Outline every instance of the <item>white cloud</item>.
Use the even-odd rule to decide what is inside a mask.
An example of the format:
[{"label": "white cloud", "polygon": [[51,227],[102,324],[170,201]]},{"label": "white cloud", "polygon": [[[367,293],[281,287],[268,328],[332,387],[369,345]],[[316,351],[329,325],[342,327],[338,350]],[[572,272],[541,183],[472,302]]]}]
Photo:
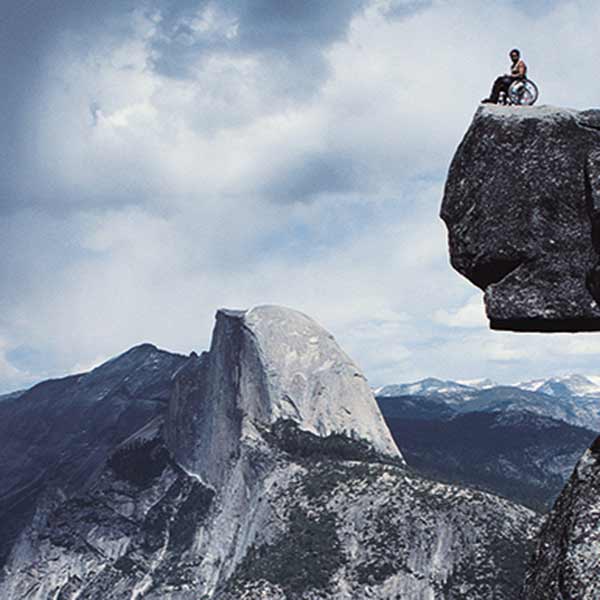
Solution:
[{"label": "white cloud", "polygon": [[507,48],[519,44],[542,91],[542,101],[585,107],[597,98],[596,68],[600,47],[595,34],[600,8],[590,2],[563,2],[541,16],[522,12],[516,3],[454,2],[394,3],[397,19],[382,4],[355,16],[347,36],[324,49],[329,78],[315,75],[310,94],[297,84],[313,76],[305,63],[297,67],[276,52],[228,52],[222,41],[241,35],[241,25],[215,6],[186,20],[192,50],[200,40],[219,38],[219,44],[186,56],[186,77],[171,78],[155,68],[157,44],[167,34],[159,13],[134,12],[128,27],[106,32],[83,43],[77,32],[66,33],[48,56],[47,75],[27,108],[22,137],[33,142],[20,184],[22,197],[36,202],[35,217],[19,209],[9,218],[11,231],[4,241],[5,268],[13,281],[4,309],[1,333],[10,347],[26,343],[54,357],[55,370],[68,370],[146,340],[183,352],[207,347],[214,309],[224,305],[241,307],[273,301],[305,310],[333,332],[376,384],[432,374],[464,378],[556,367],[567,358],[592,360],[597,345],[586,337],[554,345],[551,338],[506,335],[487,331],[480,293],[449,268],[444,230],[437,216],[445,170],[477,104],[497,74],[505,69]]},{"label": "white cloud", "polygon": [[7,352],[10,348],[10,342],[0,337],[0,393],[6,391],[10,391],[22,388],[32,383],[35,379],[35,375],[23,370],[17,368],[11,363],[7,357]]},{"label": "white cloud", "polygon": [[445,309],[439,309],[433,313],[433,321],[450,327],[464,327],[468,328],[477,327],[487,327],[489,323],[485,315],[485,310],[482,293],[477,293],[469,298],[466,304],[454,311],[450,311]]},{"label": "white cloud", "polygon": [[189,23],[190,29],[196,34],[201,37],[212,35],[222,36],[228,39],[238,36],[239,23],[237,19],[233,18],[222,12],[216,4],[209,4],[198,11],[196,16]]},{"label": "white cloud", "polygon": [[564,340],[563,341],[560,353],[563,353],[567,355],[587,355],[597,357],[600,352],[600,339],[598,339],[598,335],[594,333],[589,333],[585,334],[580,334],[576,337],[571,336]]}]

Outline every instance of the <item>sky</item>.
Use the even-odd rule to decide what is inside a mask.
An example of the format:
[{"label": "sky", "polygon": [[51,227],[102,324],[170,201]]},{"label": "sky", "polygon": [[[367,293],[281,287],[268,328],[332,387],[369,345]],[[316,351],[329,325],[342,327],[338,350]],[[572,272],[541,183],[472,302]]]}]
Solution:
[{"label": "sky", "polygon": [[541,92],[540,103],[581,108],[594,107],[600,96],[600,6],[596,1],[362,0],[105,0],[8,0],[0,16],[0,391],[10,391],[50,377],[86,370],[136,344],[146,341],[183,354],[208,348],[216,309],[279,303],[306,312],[329,330],[362,368],[373,386],[434,376],[457,379],[488,377],[504,382],[575,372],[600,374],[600,334],[537,334],[488,331],[480,291],[449,267],[445,228],[438,215],[448,163],[494,77],[507,70],[508,49],[519,47]]}]

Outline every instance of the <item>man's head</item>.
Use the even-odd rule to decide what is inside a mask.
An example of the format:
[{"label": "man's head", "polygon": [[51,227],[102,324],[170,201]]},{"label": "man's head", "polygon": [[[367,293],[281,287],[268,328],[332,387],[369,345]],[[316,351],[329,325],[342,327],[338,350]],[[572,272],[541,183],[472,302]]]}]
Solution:
[{"label": "man's head", "polygon": [[516,49],[512,49],[509,54],[510,57],[513,62],[517,62],[519,60],[520,56],[520,52],[519,50],[515,48]]}]

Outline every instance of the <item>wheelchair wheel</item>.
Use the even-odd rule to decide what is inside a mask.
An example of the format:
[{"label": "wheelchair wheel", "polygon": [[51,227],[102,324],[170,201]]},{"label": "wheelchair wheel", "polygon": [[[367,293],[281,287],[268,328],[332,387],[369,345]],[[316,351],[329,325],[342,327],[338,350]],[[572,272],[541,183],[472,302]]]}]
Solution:
[{"label": "wheelchair wheel", "polygon": [[539,93],[536,85],[533,81],[526,79],[513,81],[508,90],[508,96],[510,103],[516,105],[531,106],[537,101]]}]

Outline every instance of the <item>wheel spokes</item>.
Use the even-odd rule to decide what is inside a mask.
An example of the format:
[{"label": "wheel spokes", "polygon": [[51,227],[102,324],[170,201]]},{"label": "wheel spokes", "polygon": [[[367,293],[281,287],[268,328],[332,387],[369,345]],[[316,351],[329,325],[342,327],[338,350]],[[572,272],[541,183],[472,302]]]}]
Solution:
[{"label": "wheel spokes", "polygon": [[537,88],[534,83],[527,80],[523,81],[515,82],[509,91],[510,98],[513,104],[522,105],[533,105],[537,99]]}]

